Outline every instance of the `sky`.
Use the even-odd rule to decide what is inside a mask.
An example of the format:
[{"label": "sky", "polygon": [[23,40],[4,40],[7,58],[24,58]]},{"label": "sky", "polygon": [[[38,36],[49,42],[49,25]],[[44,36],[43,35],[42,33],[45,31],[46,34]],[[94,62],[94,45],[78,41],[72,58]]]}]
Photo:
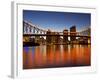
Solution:
[{"label": "sky", "polygon": [[81,31],[85,29],[90,27],[91,25],[91,14],[89,13],[77,13],[73,12],[75,13],[71,12],[57,12],[45,11],[41,11],[27,10],[23,10],[23,20],[25,20],[32,23],[32,24],[37,25],[38,25],[40,29],[48,30],[49,29],[52,31],[56,31],[60,32],[64,30],[65,29],[71,30],[70,29],[70,27],[74,25],[76,26],[76,30],[79,31]]}]

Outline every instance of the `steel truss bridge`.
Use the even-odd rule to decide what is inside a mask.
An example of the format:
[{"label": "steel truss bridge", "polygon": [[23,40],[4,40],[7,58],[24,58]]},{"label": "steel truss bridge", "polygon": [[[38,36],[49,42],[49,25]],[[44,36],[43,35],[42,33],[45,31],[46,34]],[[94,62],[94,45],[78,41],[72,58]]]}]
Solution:
[{"label": "steel truss bridge", "polygon": [[[54,32],[50,31],[53,33],[56,33],[54,34],[45,34],[48,32],[46,30],[40,29],[38,25],[33,25],[33,24],[26,21],[23,21],[23,36],[62,36],[66,35],[65,33],[64,35],[62,30],[62,32]],[[77,32],[67,32],[67,35],[68,37],[85,37],[90,38],[92,37],[88,34],[90,34],[86,29],[85,31]]]}]

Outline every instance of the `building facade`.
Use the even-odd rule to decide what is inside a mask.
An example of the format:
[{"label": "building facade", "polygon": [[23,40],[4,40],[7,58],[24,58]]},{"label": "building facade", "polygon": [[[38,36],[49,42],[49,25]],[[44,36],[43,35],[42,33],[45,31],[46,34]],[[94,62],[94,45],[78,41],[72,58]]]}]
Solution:
[{"label": "building facade", "polygon": [[64,44],[68,43],[68,31],[69,30],[65,29],[63,31],[63,42]]},{"label": "building facade", "polygon": [[70,41],[72,42],[76,41],[76,36],[75,38],[76,34],[76,26],[75,25],[71,27],[70,30]]}]

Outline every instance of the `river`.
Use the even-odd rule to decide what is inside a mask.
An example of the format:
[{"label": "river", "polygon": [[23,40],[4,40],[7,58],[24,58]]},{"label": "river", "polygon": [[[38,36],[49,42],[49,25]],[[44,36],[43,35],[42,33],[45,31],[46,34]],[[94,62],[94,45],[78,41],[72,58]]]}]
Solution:
[{"label": "river", "polygon": [[90,66],[91,64],[91,45],[39,45],[41,46],[27,47],[23,47],[23,69],[31,69],[46,68],[50,68],[65,67],[77,67],[78,65],[78,67],[82,66],[80,67],[85,66]]}]

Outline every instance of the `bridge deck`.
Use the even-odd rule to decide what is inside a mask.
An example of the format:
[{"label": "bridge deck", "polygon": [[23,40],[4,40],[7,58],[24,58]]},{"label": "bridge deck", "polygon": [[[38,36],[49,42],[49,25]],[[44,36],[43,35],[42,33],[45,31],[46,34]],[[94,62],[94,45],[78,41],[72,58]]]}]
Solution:
[{"label": "bridge deck", "polygon": [[58,34],[23,34],[23,36],[62,36],[75,37],[86,37],[90,38],[90,36],[84,35],[70,35]]}]

